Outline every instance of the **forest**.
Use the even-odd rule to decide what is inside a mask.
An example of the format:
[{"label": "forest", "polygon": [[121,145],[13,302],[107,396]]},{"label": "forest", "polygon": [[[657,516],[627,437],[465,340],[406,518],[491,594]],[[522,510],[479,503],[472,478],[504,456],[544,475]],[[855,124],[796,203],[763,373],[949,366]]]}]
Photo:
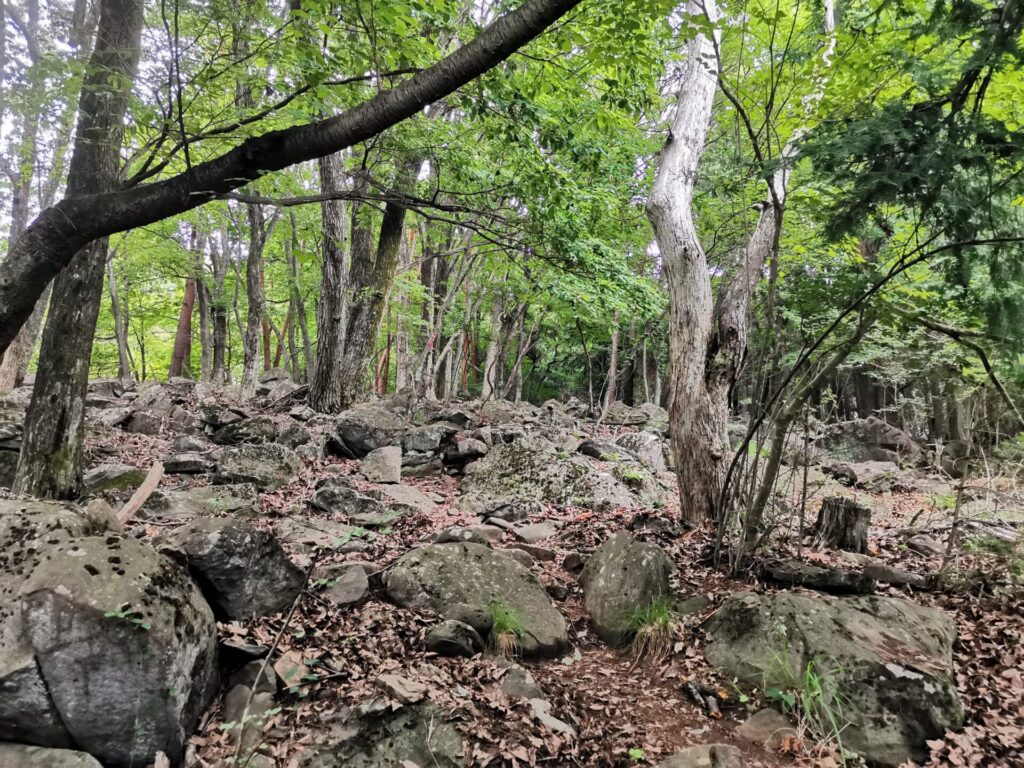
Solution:
[{"label": "forest", "polygon": [[537,766],[700,768],[1024,766],[1024,1],[986,0],[0,0],[0,768],[267,768]]}]

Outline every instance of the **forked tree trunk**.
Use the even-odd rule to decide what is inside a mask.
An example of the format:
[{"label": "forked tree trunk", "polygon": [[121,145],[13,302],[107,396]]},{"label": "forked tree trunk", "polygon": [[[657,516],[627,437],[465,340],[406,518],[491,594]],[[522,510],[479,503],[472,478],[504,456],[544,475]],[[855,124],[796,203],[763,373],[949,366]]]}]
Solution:
[{"label": "forked tree trunk", "polygon": [[[676,114],[647,207],[663,260],[670,302],[668,397],[671,433],[683,519],[694,522],[704,519],[714,507],[723,474],[722,462],[727,450],[726,415],[719,402],[707,388],[706,365],[712,332],[713,302],[706,256],[698,239],[692,211],[695,182],[709,127],[717,84],[715,46],[705,34],[699,34],[688,43]],[[718,16],[711,0],[704,5],[713,22]],[[700,8],[692,1],[687,7],[689,14],[698,15]]]},{"label": "forked tree trunk", "polygon": [[[84,443],[85,400],[92,347],[105,278],[107,242],[103,237],[82,248],[54,281],[52,306],[43,335],[43,344],[32,399],[26,417],[23,441],[14,484],[16,493],[46,497],[76,497],[81,484]],[[116,188],[127,104],[138,61],[143,18],[142,0],[102,0],[96,43],[84,76],[79,103],[79,120],[67,184],[67,196],[109,192]]]},{"label": "forked tree trunk", "polygon": [[871,516],[871,509],[851,499],[840,497],[829,497],[824,499],[819,510],[817,521],[815,525],[815,541],[818,546],[864,554],[867,552],[868,532]]}]

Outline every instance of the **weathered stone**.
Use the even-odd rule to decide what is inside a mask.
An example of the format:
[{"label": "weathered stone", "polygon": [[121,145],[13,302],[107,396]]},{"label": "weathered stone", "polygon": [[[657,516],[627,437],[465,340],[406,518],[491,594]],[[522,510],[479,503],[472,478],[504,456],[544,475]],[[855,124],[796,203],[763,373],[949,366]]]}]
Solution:
[{"label": "weathered stone", "polygon": [[436,507],[436,502],[418,488],[408,485],[389,484],[378,488],[377,493],[391,503],[406,507],[411,508],[423,514],[430,514]]},{"label": "weathered stone", "polygon": [[216,688],[216,628],[211,611],[197,589],[178,566],[141,542],[109,535],[75,538],[47,552],[49,557],[37,567],[22,588],[19,604],[24,626],[52,701],[74,743],[110,766],[133,768],[150,764],[157,750],[165,752],[174,764],[182,758],[184,743]]},{"label": "weathered stone", "polygon": [[741,751],[736,746],[721,744],[698,745],[685,748],[677,752],[668,758],[657,763],[656,768],[744,768],[744,763]]},{"label": "weathered stone", "polygon": [[384,766],[421,766],[425,768],[465,768],[463,740],[456,729],[446,720],[442,711],[431,703],[425,702],[393,711],[382,707],[358,717],[348,713],[341,713],[324,739],[327,743],[304,752],[300,762],[301,768],[380,768]]},{"label": "weathered stone", "polygon": [[319,548],[346,551],[346,545],[353,544],[364,546],[363,541],[372,539],[375,535],[364,531],[355,526],[321,517],[309,516],[295,516],[279,521],[276,525],[276,531],[280,540],[302,550],[311,551]]},{"label": "weathered stone", "polygon": [[873,579],[865,573],[836,567],[826,567],[793,559],[764,562],[761,567],[763,577],[784,584],[792,584],[835,594],[868,594],[874,591],[876,585]]},{"label": "weathered stone", "polygon": [[172,449],[177,452],[182,453],[205,453],[210,447],[205,441],[199,437],[191,435],[179,435],[172,441]]},{"label": "weathered stone", "polygon": [[86,472],[83,479],[84,490],[86,494],[97,494],[106,493],[131,495],[145,479],[147,473],[145,469],[123,464],[104,464]]},{"label": "weathered stone", "polygon": [[514,549],[518,549],[528,553],[536,560],[544,562],[550,562],[556,559],[557,553],[552,549],[522,542],[511,543],[510,547]]},{"label": "weathered stone", "polygon": [[459,427],[445,422],[438,422],[415,428],[404,435],[401,440],[403,452],[417,452],[431,454],[438,452],[444,443],[459,431]]},{"label": "weathered stone", "polygon": [[229,689],[238,686],[244,686],[258,693],[264,692],[273,694],[277,692],[278,682],[275,672],[270,664],[265,664],[261,659],[248,662],[232,674],[229,681]]},{"label": "weathered stone", "polygon": [[662,439],[656,434],[645,431],[624,433],[615,438],[615,443],[631,452],[651,471],[657,473],[667,472],[667,468],[664,451],[665,445]]},{"label": "weathered stone", "polygon": [[479,544],[486,546],[491,546],[491,541],[478,532],[473,531],[468,528],[457,526],[446,528],[438,532],[434,538],[434,542],[439,544],[448,543],[469,542]]},{"label": "weathered stone", "polygon": [[471,626],[465,623],[451,619],[446,619],[433,627],[426,633],[425,642],[427,650],[442,656],[455,657],[471,657],[482,651],[484,647],[484,642],[479,633]]},{"label": "weathered stone", "polygon": [[510,548],[501,551],[507,556],[526,568],[530,568],[535,562],[534,557],[527,551],[519,549]]},{"label": "weathered stone", "polygon": [[182,562],[196,578],[218,619],[236,620],[272,614],[291,605],[303,587],[305,579],[302,571],[290,561],[274,535],[233,518],[201,518],[193,521],[170,533],[163,541],[164,550]]},{"label": "weathered stone", "polygon": [[200,474],[208,472],[212,469],[213,463],[205,454],[197,453],[177,453],[164,458],[163,463],[165,472],[169,474]]},{"label": "weathered stone", "polygon": [[273,694],[268,692],[253,692],[247,685],[234,685],[226,695],[222,715],[225,726],[231,725],[225,729],[232,744],[241,743],[240,751],[244,756],[260,742],[262,727],[267,714],[274,706]]},{"label": "weathered stone", "polygon": [[500,687],[503,693],[511,699],[542,699],[546,698],[544,691],[536,682],[530,672],[520,665],[505,659],[498,658],[494,663],[504,669],[500,682]]},{"label": "weathered stone", "polygon": [[937,540],[933,537],[927,534],[918,534],[907,538],[906,543],[908,549],[927,557],[943,556],[945,553],[945,547]]},{"label": "weathered stone", "polygon": [[254,416],[229,423],[218,428],[211,436],[211,440],[216,444],[226,446],[244,444],[260,444],[274,442],[277,436],[278,430],[276,425],[269,416]]},{"label": "weathered stone", "polygon": [[762,709],[754,714],[736,729],[737,735],[770,751],[778,751],[788,739],[797,739],[798,734],[789,721],[783,714],[773,709]]},{"label": "weathered stone", "polygon": [[176,493],[170,500],[171,506],[181,503],[200,514],[225,514],[235,516],[247,516],[257,512],[258,494],[256,486],[250,483],[232,484],[201,486]]},{"label": "weathered stone", "polygon": [[270,443],[259,445],[242,445],[223,449],[218,455],[216,469],[211,480],[216,484],[251,483],[264,491],[272,491],[289,482],[294,478],[299,464],[298,458],[293,451],[279,444]]},{"label": "weathered stone", "polygon": [[307,405],[301,404],[292,407],[288,412],[291,417],[299,421],[306,422],[316,417],[317,413]]},{"label": "weathered stone", "polygon": [[494,624],[494,619],[491,611],[483,607],[470,605],[466,603],[455,603],[447,607],[444,613],[445,618],[450,619],[469,625],[483,638],[489,637]]},{"label": "weathered stone", "polygon": [[135,411],[129,418],[125,426],[126,431],[133,433],[148,435],[156,435],[160,434],[164,422],[164,418],[157,414],[147,411]]},{"label": "weathered stone", "polygon": [[920,590],[927,590],[932,588],[933,578],[925,575],[910,572],[882,563],[875,563],[865,566],[864,571],[865,576],[877,582],[899,587],[909,587]]},{"label": "weathered stone", "polygon": [[358,459],[379,448],[399,443],[402,435],[407,429],[406,424],[397,416],[383,407],[368,404],[355,407],[339,415],[335,423],[335,436],[329,446],[339,454],[348,458]]},{"label": "weathered stone", "polygon": [[423,700],[426,696],[426,686],[420,682],[398,674],[384,674],[377,679],[377,684],[392,698],[403,704],[415,704]]},{"label": "weathered stone", "polygon": [[609,474],[597,471],[583,456],[558,453],[550,442],[541,439],[527,438],[514,443],[497,446],[485,458],[468,465],[463,483],[463,496],[459,503],[461,507],[475,513],[484,513],[490,504],[505,499],[513,498],[521,500],[593,507],[600,509],[636,506],[638,502],[624,485]]},{"label": "weathered stone", "polygon": [[351,567],[344,570],[328,584],[324,591],[324,595],[333,603],[341,607],[352,607],[360,605],[368,599],[369,593],[369,582],[365,570],[360,567]]},{"label": "weathered stone", "polygon": [[510,523],[519,522],[527,519],[530,515],[539,514],[542,510],[541,504],[536,501],[527,501],[512,497],[506,497],[489,502],[477,513],[482,516],[502,520]]},{"label": "weathered stone", "polygon": [[637,541],[627,533],[619,532],[611,536],[589,559],[579,579],[584,593],[584,604],[596,632],[606,643],[617,644],[629,639],[631,615],[636,611],[649,607],[653,602],[669,595],[669,578],[675,567],[664,551],[655,545]]},{"label": "weathered stone", "polygon": [[101,764],[93,757],[87,753],[70,750],[49,748],[10,743],[0,743],[0,766],[7,768],[102,768]]},{"label": "weathered stone", "polygon": [[540,523],[530,524],[515,528],[513,532],[516,537],[522,541],[528,543],[534,543],[554,537],[557,533],[557,529],[552,522],[542,522]]},{"label": "weathered stone", "polygon": [[566,621],[554,606],[538,581],[528,570],[504,555],[478,544],[462,543],[458,544],[434,544],[411,551],[398,560],[387,575],[385,583],[387,593],[399,606],[432,610],[439,613],[452,603],[459,602],[487,610],[497,603],[515,615],[522,622],[523,636],[519,638],[523,653],[529,655],[549,655],[557,653],[568,644]]},{"label": "weathered stone", "polygon": [[952,670],[953,624],[942,612],[899,599],[879,597],[830,598],[786,592],[773,594],[739,593],[728,598],[706,627],[713,640],[705,649],[707,659],[725,673],[757,687],[790,687],[813,662],[827,695],[842,695],[842,717],[848,721],[843,730],[843,745],[879,765],[896,766],[909,759],[921,761],[927,755],[926,742],[962,725],[963,718]]},{"label": "weathered stone", "polygon": [[551,714],[551,704],[547,700],[539,698],[528,699],[528,703],[535,719],[542,725],[553,732],[561,734],[569,739],[573,739],[577,738],[577,732],[572,726],[557,718]]},{"label": "weathered stone", "polygon": [[576,552],[570,552],[563,558],[563,568],[571,572],[576,572],[582,570],[586,563],[587,558],[582,553]]},{"label": "weathered stone", "polygon": [[390,483],[397,484],[401,482],[401,470],[402,454],[399,446],[387,446],[373,450],[360,461],[360,471],[368,481],[378,483]]},{"label": "weathered stone", "polygon": [[279,434],[277,440],[281,444],[293,449],[309,444],[313,439],[309,430],[297,423],[293,423],[286,426]]}]

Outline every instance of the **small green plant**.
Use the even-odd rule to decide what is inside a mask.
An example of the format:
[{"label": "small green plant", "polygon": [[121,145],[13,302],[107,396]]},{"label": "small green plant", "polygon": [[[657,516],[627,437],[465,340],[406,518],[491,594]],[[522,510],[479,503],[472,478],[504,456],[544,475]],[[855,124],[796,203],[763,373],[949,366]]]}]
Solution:
[{"label": "small green plant", "polygon": [[675,638],[679,633],[681,625],[675,603],[671,598],[659,597],[646,606],[636,608],[629,616],[626,625],[626,634],[632,638],[631,651],[637,663],[645,662],[657,665],[668,656]]},{"label": "small green plant", "polygon": [[785,681],[782,687],[766,687],[765,694],[781,704],[784,713],[794,718],[802,729],[815,741],[821,744],[832,745],[836,748],[844,765],[854,756],[842,746],[842,732],[846,729],[847,722],[843,715],[844,697],[839,683],[842,667],[834,657],[818,657],[806,663],[802,670],[795,670],[790,666],[788,653],[778,655],[770,676],[774,680]]},{"label": "small green plant", "polygon": [[521,641],[525,631],[525,626],[520,616],[508,605],[499,601],[492,601],[489,606],[493,622],[491,633],[491,646],[495,653],[506,658],[513,658],[518,656],[521,648]]},{"label": "small green plant", "polygon": [[956,503],[956,494],[932,494],[929,499],[931,503],[936,509],[947,510],[954,510]]},{"label": "small green plant", "polygon": [[645,750],[638,748],[629,748],[628,755],[631,760],[635,762],[641,762],[646,759]]},{"label": "small green plant", "polygon": [[119,610],[108,611],[104,613],[104,617],[109,618],[116,618],[126,621],[140,629],[147,631],[151,629],[151,624],[145,621],[144,616],[141,612],[131,610],[123,609]]}]

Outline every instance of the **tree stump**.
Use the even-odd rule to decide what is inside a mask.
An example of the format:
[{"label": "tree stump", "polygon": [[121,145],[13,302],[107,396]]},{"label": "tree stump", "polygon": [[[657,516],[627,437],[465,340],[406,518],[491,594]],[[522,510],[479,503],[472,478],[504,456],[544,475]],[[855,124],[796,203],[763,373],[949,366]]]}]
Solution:
[{"label": "tree stump", "polygon": [[816,545],[863,554],[867,552],[867,536],[871,515],[870,509],[850,499],[841,497],[830,497],[823,500],[815,526],[815,541]]}]

